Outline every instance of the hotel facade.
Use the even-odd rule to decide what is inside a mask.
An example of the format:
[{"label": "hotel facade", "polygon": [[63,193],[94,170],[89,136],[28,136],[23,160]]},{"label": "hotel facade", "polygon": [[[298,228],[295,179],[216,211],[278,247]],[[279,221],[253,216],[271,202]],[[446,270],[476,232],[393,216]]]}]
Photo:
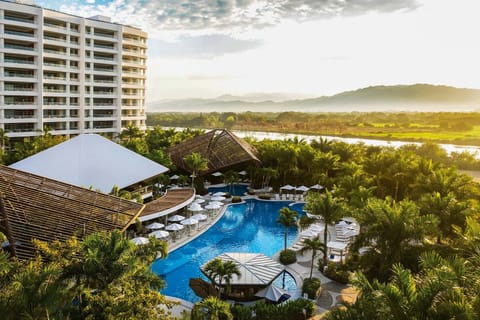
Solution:
[{"label": "hotel facade", "polygon": [[84,133],[97,133],[110,137],[114,137],[130,124],[145,130],[145,95],[147,34],[138,28],[112,23],[109,18],[101,16],[84,18],[38,7],[30,1],[0,1],[0,129],[4,130],[11,139],[41,135],[44,128],[49,128],[51,134],[56,135],[73,136]]}]

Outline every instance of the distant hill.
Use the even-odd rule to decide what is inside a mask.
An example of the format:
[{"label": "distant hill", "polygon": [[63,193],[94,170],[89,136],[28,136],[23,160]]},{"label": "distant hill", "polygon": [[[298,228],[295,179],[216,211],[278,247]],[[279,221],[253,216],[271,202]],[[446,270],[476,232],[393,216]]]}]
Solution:
[{"label": "distant hill", "polygon": [[458,88],[447,86],[438,86],[426,84],[416,84],[414,85],[379,86],[373,86],[352,91],[348,91],[331,96],[325,96],[314,98],[289,100],[288,95],[270,94],[260,94],[245,96],[237,96],[225,95],[211,99],[191,99],[165,100],[148,104],[148,112],[242,112],[246,111],[265,112],[297,111],[302,112],[316,112],[387,111],[470,111],[480,110],[480,89],[472,89]]}]

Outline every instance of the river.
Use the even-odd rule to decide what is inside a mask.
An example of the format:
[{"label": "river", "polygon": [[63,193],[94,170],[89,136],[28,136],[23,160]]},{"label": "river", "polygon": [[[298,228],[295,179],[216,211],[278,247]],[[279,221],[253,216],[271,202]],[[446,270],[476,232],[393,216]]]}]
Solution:
[{"label": "river", "polygon": [[[420,142],[398,141],[394,141],[359,138],[348,138],[332,136],[318,135],[292,134],[255,131],[231,130],[236,135],[241,138],[250,137],[256,138],[258,140],[262,140],[266,139],[277,140],[292,139],[296,137],[304,140],[308,142],[322,138],[329,140],[342,141],[351,144],[362,143],[368,146],[389,146],[397,148],[404,145],[411,144],[420,145]],[[460,153],[466,151],[475,155],[476,158],[480,160],[480,146],[457,145],[451,144],[437,144],[449,154],[453,152]],[[184,128],[175,127],[176,130],[183,130]],[[203,130],[207,131],[210,129],[205,129]]]}]

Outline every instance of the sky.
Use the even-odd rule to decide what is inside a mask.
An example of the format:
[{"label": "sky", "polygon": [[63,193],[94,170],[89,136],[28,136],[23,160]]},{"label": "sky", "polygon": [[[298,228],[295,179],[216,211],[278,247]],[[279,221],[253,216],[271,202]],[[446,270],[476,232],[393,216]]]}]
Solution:
[{"label": "sky", "polygon": [[37,5],[81,16],[89,17],[99,14],[112,17],[111,21],[140,27],[148,32],[147,104],[164,99],[209,98],[226,94],[241,95],[255,93],[286,93],[294,97],[331,95],[368,86],[425,83],[480,89],[480,44],[478,40],[480,0],[191,0],[36,0]]}]

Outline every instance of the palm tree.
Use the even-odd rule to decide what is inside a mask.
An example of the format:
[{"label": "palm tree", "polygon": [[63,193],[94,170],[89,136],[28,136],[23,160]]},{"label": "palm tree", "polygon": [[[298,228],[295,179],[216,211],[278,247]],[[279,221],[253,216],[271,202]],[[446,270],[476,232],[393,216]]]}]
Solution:
[{"label": "palm tree", "polygon": [[370,199],[362,214],[358,217],[361,225],[366,226],[364,230],[359,236],[356,243],[357,246],[365,246],[373,248],[363,257],[364,267],[373,266],[371,275],[381,280],[385,280],[389,278],[392,266],[395,264],[404,262],[410,249],[424,243],[426,236],[434,233],[437,225],[437,219],[432,215],[419,215],[419,209],[413,201],[406,200],[396,203],[390,197],[383,201],[378,199]]},{"label": "palm tree", "polygon": [[308,238],[304,240],[302,249],[300,251],[302,254],[307,251],[311,250],[312,252],[310,271],[310,279],[312,278],[314,263],[316,255],[319,250],[323,253],[324,257],[327,253],[324,251],[324,247],[318,235],[316,237],[312,239],[308,239]]},{"label": "palm tree", "polygon": [[286,251],[287,247],[288,228],[297,226],[297,221],[298,213],[295,211],[287,207],[283,207],[279,212],[279,216],[276,222],[283,225],[284,227],[284,251]]},{"label": "palm tree", "polygon": [[215,297],[207,297],[200,302],[196,303],[193,308],[192,313],[192,320],[229,320],[234,319],[230,311],[230,305],[226,302],[219,299]]},{"label": "palm tree", "polygon": [[305,205],[304,210],[310,213],[317,216],[322,217],[324,223],[323,248],[324,255],[323,256],[323,263],[325,267],[328,261],[327,252],[328,230],[328,225],[332,224],[337,221],[343,216],[344,210],[343,204],[337,198],[333,198],[332,193],[327,190],[325,194],[314,193],[310,193],[307,197],[307,201]]},{"label": "palm tree", "polygon": [[186,156],[182,159],[188,167],[192,170],[192,189],[194,186],[194,180],[199,172],[203,171],[208,169],[208,159],[204,158],[201,154],[194,152]]},{"label": "palm tree", "polygon": [[218,280],[218,287],[219,285],[218,298],[222,297],[221,296],[221,291],[223,280],[225,280],[227,287],[226,293],[228,294],[230,290],[230,282],[234,275],[241,276],[238,266],[232,261],[224,261],[218,258],[215,258],[206,264],[203,270],[214,286]]}]

